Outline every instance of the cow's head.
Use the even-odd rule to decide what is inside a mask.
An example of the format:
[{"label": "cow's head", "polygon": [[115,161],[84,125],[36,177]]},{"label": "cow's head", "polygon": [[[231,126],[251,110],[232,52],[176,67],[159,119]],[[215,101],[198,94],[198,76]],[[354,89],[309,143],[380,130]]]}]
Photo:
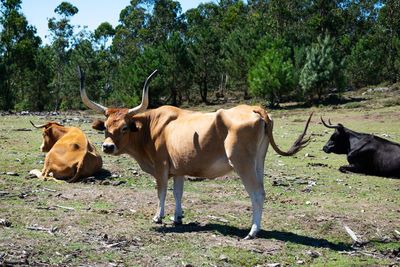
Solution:
[{"label": "cow's head", "polygon": [[335,131],[330,138],[323,148],[323,151],[327,153],[346,154],[347,154],[349,146],[349,137],[347,133],[346,134],[346,129],[342,124],[334,125],[331,124],[330,119],[328,120],[329,124],[328,126],[321,117],[321,121],[325,127],[335,129]]},{"label": "cow's head", "polygon": [[40,148],[42,152],[47,152],[51,150],[51,149],[64,132],[59,128],[63,127],[63,125],[53,121],[46,122],[45,124],[37,126],[31,121],[30,121],[32,125],[36,128],[43,128],[42,132],[43,138],[43,142]]},{"label": "cow's head", "polygon": [[149,100],[148,99],[148,84],[158,71],[156,70],[148,77],[144,85],[142,98],[142,102],[139,106],[129,109],[120,109],[108,108],[89,100],[84,87],[83,77],[79,66],[78,68],[81,86],[80,90],[82,99],[86,106],[87,106],[93,110],[106,116],[106,120],[97,120],[92,123],[92,128],[103,131],[105,131],[105,139],[102,145],[102,151],[108,154],[118,155],[119,154],[124,153],[125,147],[129,144],[130,133],[139,131],[141,127],[141,123],[133,117],[134,115],[143,112],[147,109]]}]

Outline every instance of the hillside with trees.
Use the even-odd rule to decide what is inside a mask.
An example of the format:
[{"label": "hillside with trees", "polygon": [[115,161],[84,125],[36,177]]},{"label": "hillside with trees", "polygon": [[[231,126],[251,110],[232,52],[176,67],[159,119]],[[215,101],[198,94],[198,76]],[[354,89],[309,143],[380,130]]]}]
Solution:
[{"label": "hillside with trees", "polygon": [[119,23],[115,28],[108,22],[101,23],[94,32],[75,31],[79,26],[71,24],[71,18],[79,12],[78,8],[67,2],[54,7],[54,14],[49,14],[48,25],[52,42],[45,46],[36,33],[35,25],[30,25],[21,10],[22,0],[0,0],[0,110],[67,110],[85,108],[79,97],[78,64],[84,71],[87,90],[91,99],[106,106],[132,106],[140,103],[142,86],[147,76],[156,68],[160,73],[151,84],[150,103],[152,107],[165,104],[190,106],[202,103],[208,104],[218,101],[227,101],[232,96],[242,99],[251,99],[270,107],[276,107],[286,101],[297,101],[307,104],[321,104],[333,88],[339,95],[349,88],[357,88],[385,83],[392,84],[400,81],[400,2],[396,0],[338,0],[277,0],[261,1],[223,0],[205,3],[183,13],[179,2],[171,0],[133,0],[120,12]]}]

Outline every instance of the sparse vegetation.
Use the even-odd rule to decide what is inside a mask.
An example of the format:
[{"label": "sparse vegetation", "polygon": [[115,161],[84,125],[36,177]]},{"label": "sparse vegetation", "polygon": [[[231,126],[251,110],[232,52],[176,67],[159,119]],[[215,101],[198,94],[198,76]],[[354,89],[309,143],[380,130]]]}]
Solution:
[{"label": "sparse vegetation", "polygon": [[384,106],[386,107],[395,106],[399,106],[400,104],[400,97],[397,97],[397,98],[385,100],[383,103]]},{"label": "sparse vegetation", "polygon": [[357,102],[351,102],[346,104],[345,103],[344,108],[349,109],[360,108],[365,106],[364,104]]},{"label": "sparse vegetation", "polygon": [[[321,148],[332,133],[319,123],[319,116],[330,117],[333,123],[339,123],[361,132],[369,132],[400,143],[400,106],[369,105],[368,101],[373,98],[378,104],[386,101],[368,93],[355,109],[349,103],[331,107],[314,108],[316,113],[308,132],[314,134],[310,145],[293,157],[281,157],[270,149],[266,158],[264,183],[267,194],[263,213],[262,230],[257,239],[249,241],[242,240],[250,228],[251,206],[249,198],[239,178],[234,174],[213,180],[186,180],[183,199],[184,225],[173,226],[166,217],[163,225],[152,224],[151,219],[156,210],[157,200],[154,178],[142,171],[133,159],[126,156],[115,157],[102,154],[107,175],[99,175],[74,184],[60,184],[27,178],[29,170],[42,167],[44,156],[39,150],[41,140],[40,131],[30,130],[29,121],[41,122],[49,120],[63,121],[66,126],[80,126],[94,143],[100,145],[104,136],[91,129],[87,121],[96,117],[89,113],[68,113],[52,116],[24,116],[16,115],[0,117],[0,242],[0,262],[24,262],[33,265],[104,265],[131,266],[138,265],[175,266],[184,265],[252,266],[278,263],[282,265],[336,266],[362,265],[387,266],[400,264],[400,208],[400,180],[371,176],[340,173],[337,168],[347,162],[344,156],[324,153]],[[275,121],[274,135],[280,148],[288,148],[301,131],[310,109],[286,107],[269,112]],[[167,191],[166,216],[173,216],[174,206],[172,190]],[[356,245],[346,231],[344,225],[353,230],[361,242]],[[348,92],[346,98],[354,97],[359,92]],[[211,111],[219,108],[207,106]],[[8,227],[2,220],[12,223]]]}]

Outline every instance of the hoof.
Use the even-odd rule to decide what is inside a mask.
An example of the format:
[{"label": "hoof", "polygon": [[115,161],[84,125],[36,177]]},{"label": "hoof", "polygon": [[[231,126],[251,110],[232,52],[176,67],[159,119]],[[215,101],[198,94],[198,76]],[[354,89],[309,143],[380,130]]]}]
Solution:
[{"label": "hoof", "polygon": [[345,165],[340,167],[339,166],[339,171],[343,173],[351,173],[351,166],[349,165]]},{"label": "hoof", "polygon": [[153,223],[159,224],[163,223],[162,222],[163,217],[156,216],[152,219]]},{"label": "hoof", "polygon": [[246,240],[251,240],[256,238],[257,237],[249,234],[243,239]]},{"label": "hoof", "polygon": [[183,216],[179,216],[177,221],[176,219],[175,221],[175,218],[171,216],[170,219],[173,223],[175,225],[182,225],[182,220]]}]

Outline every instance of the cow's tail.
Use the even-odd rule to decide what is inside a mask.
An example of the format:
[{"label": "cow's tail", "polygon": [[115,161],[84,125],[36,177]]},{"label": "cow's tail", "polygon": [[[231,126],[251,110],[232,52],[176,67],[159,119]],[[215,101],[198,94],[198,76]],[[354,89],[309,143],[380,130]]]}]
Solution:
[{"label": "cow's tail", "polygon": [[293,155],[299,151],[306,146],[307,146],[310,141],[311,136],[305,139],[304,138],[313,114],[315,112],[311,112],[304,129],[303,131],[294,143],[290,149],[286,152],[283,151],[279,149],[279,148],[276,144],[273,135],[273,121],[265,111],[264,109],[260,108],[256,110],[253,111],[259,114],[263,118],[266,123],[266,131],[271,145],[276,152],[280,155],[285,156],[289,156]]}]

